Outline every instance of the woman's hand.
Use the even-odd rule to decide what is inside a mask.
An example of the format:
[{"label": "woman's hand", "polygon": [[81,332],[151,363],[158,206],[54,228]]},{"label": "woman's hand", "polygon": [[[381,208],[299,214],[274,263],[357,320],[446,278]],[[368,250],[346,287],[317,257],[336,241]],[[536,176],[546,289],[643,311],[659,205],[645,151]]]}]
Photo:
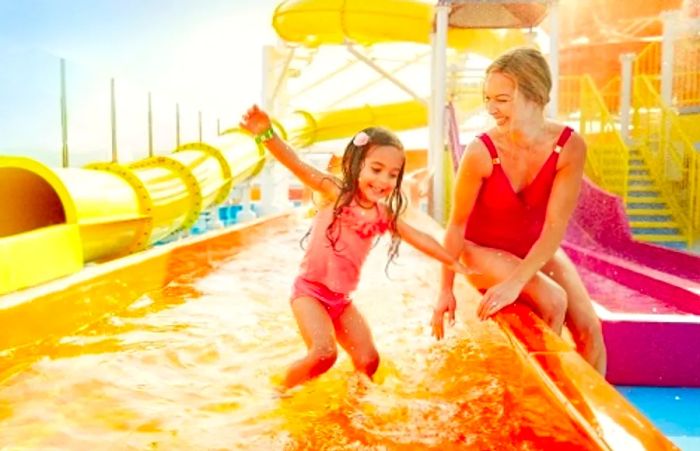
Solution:
[{"label": "woman's hand", "polygon": [[257,136],[271,128],[271,121],[267,113],[259,109],[258,105],[253,105],[243,116],[241,122],[239,123],[240,127]]},{"label": "woman's hand", "polygon": [[444,337],[444,316],[446,312],[448,315],[448,323],[451,327],[455,322],[456,301],[452,290],[446,290],[441,292],[438,301],[434,309],[431,323],[432,325],[432,334],[438,341]]},{"label": "woman's hand", "polygon": [[488,289],[484,295],[481,302],[478,307],[477,312],[478,317],[483,321],[505,307],[513,303],[521,293],[524,286],[523,284],[512,280],[505,280]]}]

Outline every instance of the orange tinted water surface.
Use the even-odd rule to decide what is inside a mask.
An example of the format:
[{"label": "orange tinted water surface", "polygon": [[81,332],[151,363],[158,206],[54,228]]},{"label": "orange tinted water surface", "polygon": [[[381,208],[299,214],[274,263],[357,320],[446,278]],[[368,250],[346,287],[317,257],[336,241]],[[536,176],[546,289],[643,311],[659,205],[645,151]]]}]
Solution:
[{"label": "orange tinted water surface", "polygon": [[437,267],[404,244],[398,261],[385,276],[386,242],[380,242],[369,257],[355,301],[371,326],[382,361],[373,385],[354,375],[345,353],[330,372],[281,398],[275,395],[273,383],[280,380],[287,364],[303,355],[304,347],[289,308],[288,297],[302,253],[298,243],[309,224],[299,222],[293,230],[278,230],[269,238],[242,248],[237,254],[200,279],[179,278],[161,290],[134,301],[129,308],[42,350],[36,363],[0,385],[0,449],[183,449],[320,450],[324,449],[411,450],[419,449],[530,450],[590,450],[588,439],[546,393],[494,323],[474,320],[473,306],[461,304],[457,324],[440,343],[430,337],[429,320],[436,289]]}]

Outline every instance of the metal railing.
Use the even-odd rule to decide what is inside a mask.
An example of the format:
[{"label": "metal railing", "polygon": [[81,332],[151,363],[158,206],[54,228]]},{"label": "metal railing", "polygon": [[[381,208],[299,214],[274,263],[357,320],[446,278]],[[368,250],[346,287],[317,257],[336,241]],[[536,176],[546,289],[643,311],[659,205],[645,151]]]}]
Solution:
[{"label": "metal railing", "polygon": [[621,197],[623,201],[627,201],[629,150],[620,133],[618,121],[611,114],[601,93],[590,76],[585,75],[580,78],[581,131],[588,145],[587,162],[598,178],[598,184],[605,189]]},{"label": "metal railing", "polygon": [[700,227],[700,197],[698,179],[700,175],[698,164],[698,153],[682,128],[678,113],[673,109],[663,103],[658,90],[655,77],[640,74],[634,81],[632,126],[632,135],[648,165],[651,174],[655,179],[662,195],[670,208],[689,247],[695,243]]}]

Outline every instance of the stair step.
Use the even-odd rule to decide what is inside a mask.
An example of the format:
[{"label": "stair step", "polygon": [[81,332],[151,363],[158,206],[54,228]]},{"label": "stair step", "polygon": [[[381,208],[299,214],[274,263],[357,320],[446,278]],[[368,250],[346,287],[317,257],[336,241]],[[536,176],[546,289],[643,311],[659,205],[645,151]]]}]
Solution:
[{"label": "stair step", "polygon": [[644,203],[659,203],[664,204],[664,199],[659,196],[628,196],[628,201]]},{"label": "stair step", "polygon": [[628,181],[628,186],[654,186],[655,183],[653,179],[643,179],[629,178]]},{"label": "stair step", "polygon": [[620,176],[624,176],[625,172],[622,168],[614,167],[616,163],[611,165],[612,167],[605,165],[607,166],[601,169],[601,173],[604,175],[615,175],[619,174]]},{"label": "stair step", "polygon": [[635,236],[634,239],[638,241],[643,241],[647,243],[651,243],[676,249],[688,249],[688,243],[681,237],[673,238],[675,237],[662,237],[666,239],[656,239],[647,237]]},{"label": "stair step", "polygon": [[630,228],[636,231],[641,230],[649,230],[657,228],[679,230],[676,222],[672,220],[667,221],[629,221]]},{"label": "stair step", "polygon": [[637,166],[636,170],[637,169],[640,169],[637,167],[641,166],[645,166],[645,164],[643,160],[639,159],[630,159],[629,161],[629,165],[632,166]]},{"label": "stair step", "polygon": [[631,232],[636,236],[646,235],[650,235],[661,236],[659,235],[668,236],[680,236],[680,229],[677,227],[654,227],[631,227]]},{"label": "stair step", "polygon": [[652,190],[628,190],[628,197],[638,198],[643,197],[659,197],[660,193],[658,191]]},{"label": "stair step", "polygon": [[633,180],[631,179],[638,180],[655,180],[651,175],[647,174],[634,174],[628,173],[627,176],[628,179]]},{"label": "stair step", "polygon": [[652,202],[640,202],[636,201],[632,202],[628,201],[626,206],[628,211],[643,212],[654,210],[657,211],[661,210],[668,211],[668,208],[664,201]]},{"label": "stair step", "polygon": [[635,175],[650,175],[650,173],[648,169],[630,168],[632,169],[629,169],[628,173],[630,176]]},{"label": "stair step", "polygon": [[656,213],[648,214],[640,214],[636,212],[632,214],[628,213],[628,220],[631,222],[635,221],[642,222],[652,222],[656,223],[665,222],[673,222],[673,218],[671,214],[660,214]]},{"label": "stair step", "polygon": [[683,246],[687,246],[687,243],[684,237],[680,235],[653,235],[633,234],[634,239],[640,241],[655,243],[657,244],[676,243],[682,244]]},{"label": "stair step", "polygon": [[666,242],[662,242],[654,243],[660,245],[678,250],[685,250],[689,247],[687,247],[687,243],[684,241],[670,241]]}]

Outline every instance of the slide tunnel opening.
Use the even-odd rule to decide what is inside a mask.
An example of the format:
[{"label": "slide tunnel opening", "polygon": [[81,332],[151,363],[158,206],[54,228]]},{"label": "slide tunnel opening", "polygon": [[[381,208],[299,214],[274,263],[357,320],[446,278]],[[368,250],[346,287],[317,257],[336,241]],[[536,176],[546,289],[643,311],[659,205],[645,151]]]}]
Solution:
[{"label": "slide tunnel opening", "polygon": [[64,206],[58,194],[51,184],[39,175],[27,169],[12,167],[0,167],[0,238],[52,225],[66,223],[66,216]]}]

